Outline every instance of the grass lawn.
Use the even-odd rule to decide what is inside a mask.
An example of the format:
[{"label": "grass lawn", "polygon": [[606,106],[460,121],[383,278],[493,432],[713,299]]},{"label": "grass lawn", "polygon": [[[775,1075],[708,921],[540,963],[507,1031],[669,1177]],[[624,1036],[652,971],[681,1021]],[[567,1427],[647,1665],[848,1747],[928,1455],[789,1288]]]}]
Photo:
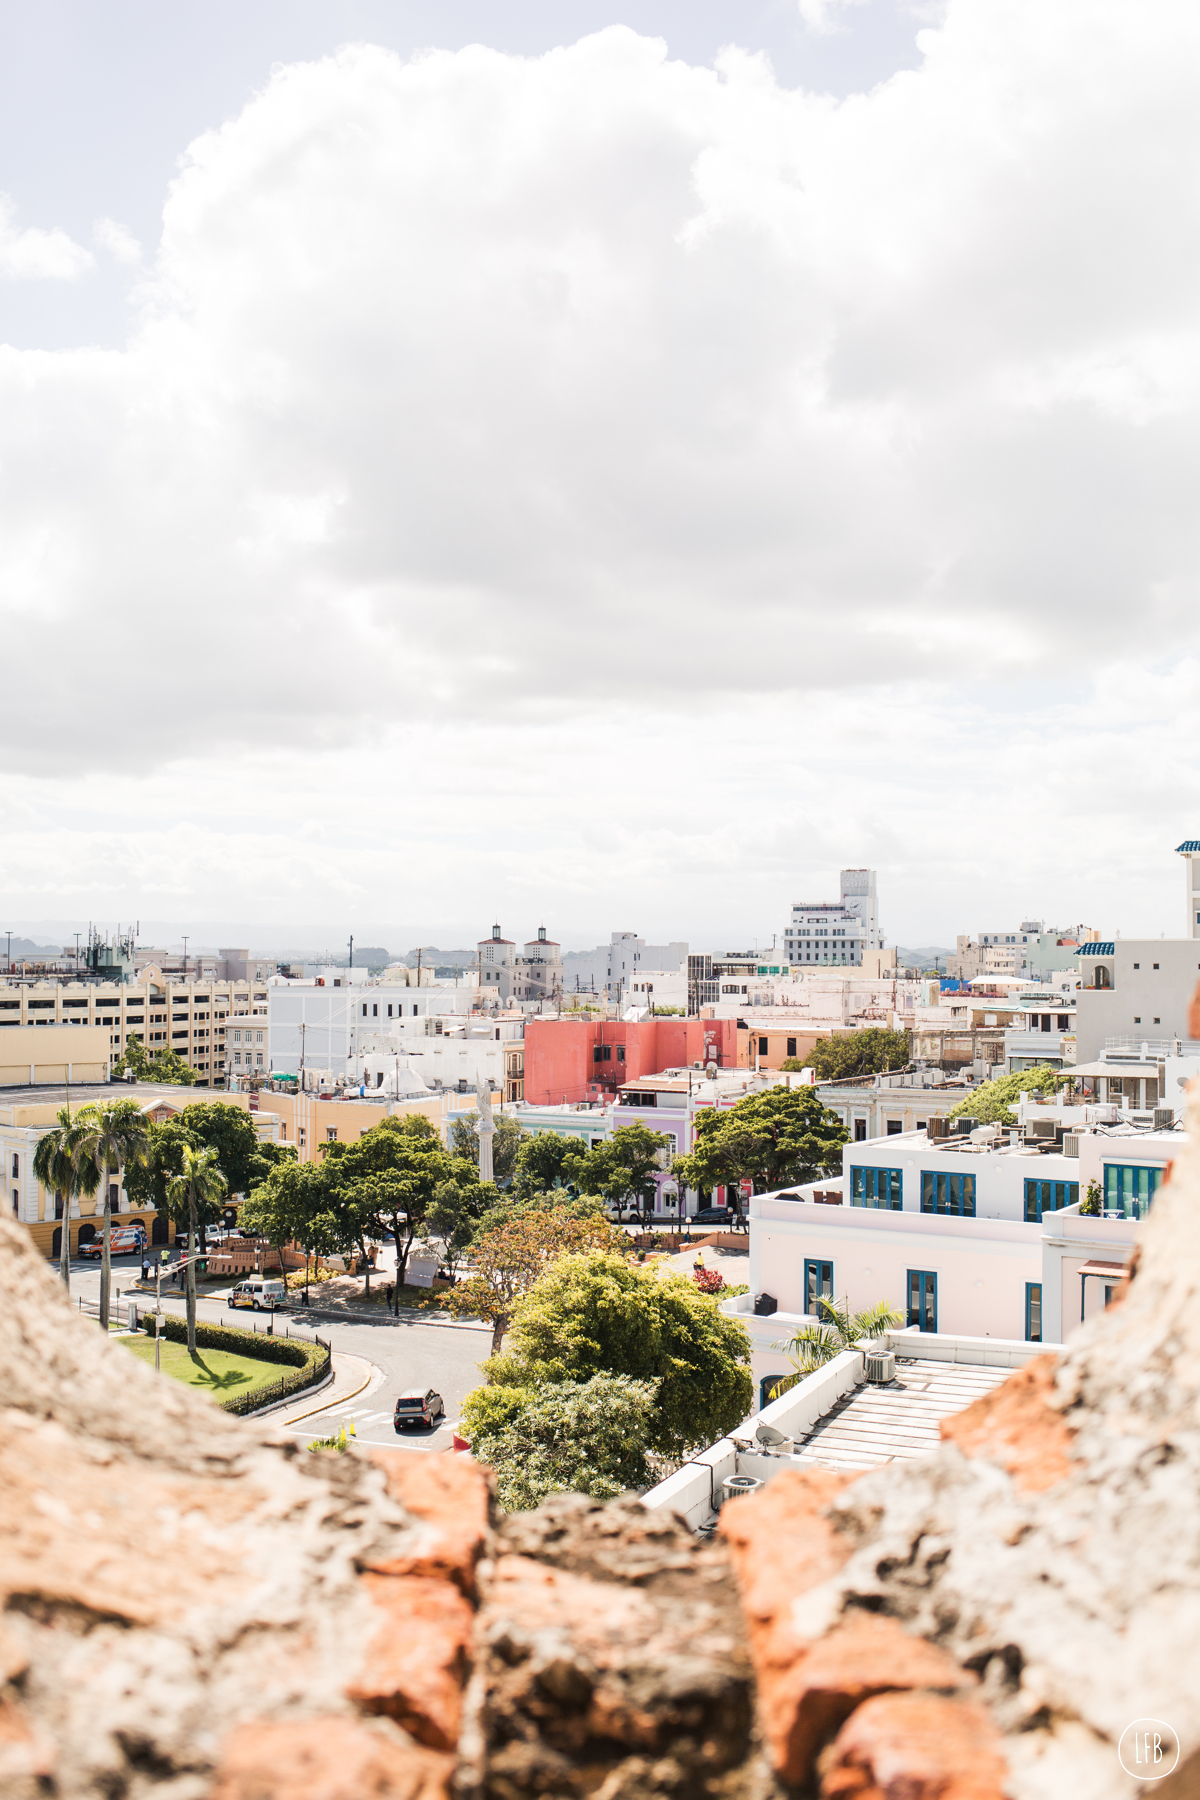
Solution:
[{"label": "grass lawn", "polygon": [[[161,1344],[161,1370],[164,1375],[207,1392],[218,1398],[245,1394],[278,1381],[292,1370],[290,1365],[271,1362],[224,1350],[200,1348],[194,1358],[189,1357],[186,1345],[168,1341],[164,1338]],[[155,1350],[153,1337],[140,1337],[120,1340],[142,1361],[153,1367]]]}]

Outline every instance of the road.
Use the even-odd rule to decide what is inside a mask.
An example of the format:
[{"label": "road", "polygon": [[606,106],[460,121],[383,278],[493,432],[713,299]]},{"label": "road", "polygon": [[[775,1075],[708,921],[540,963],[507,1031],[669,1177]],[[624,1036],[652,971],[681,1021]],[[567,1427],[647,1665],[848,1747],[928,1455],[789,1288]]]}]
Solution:
[{"label": "road", "polygon": [[[306,1336],[312,1330],[331,1343],[333,1350],[365,1359],[381,1372],[363,1394],[304,1420],[293,1432],[301,1440],[331,1435],[353,1418],[359,1442],[435,1450],[447,1448],[463,1397],[482,1381],[478,1366],[490,1353],[491,1329],[484,1325],[381,1319],[327,1322],[315,1307],[310,1315],[298,1310],[289,1316]],[[445,1400],[447,1425],[428,1432],[418,1428],[396,1435],[392,1423],[395,1397],[403,1390],[433,1386]],[[221,1297],[199,1298],[198,1317],[214,1323],[263,1324],[262,1317],[229,1310]],[[99,1266],[88,1261],[72,1262],[71,1295],[97,1301],[99,1294]],[[129,1258],[113,1262],[114,1292],[126,1293],[138,1276],[139,1259]],[[185,1309],[182,1294],[164,1289],[164,1311],[182,1317]],[[300,1399],[276,1420],[302,1410]]]}]

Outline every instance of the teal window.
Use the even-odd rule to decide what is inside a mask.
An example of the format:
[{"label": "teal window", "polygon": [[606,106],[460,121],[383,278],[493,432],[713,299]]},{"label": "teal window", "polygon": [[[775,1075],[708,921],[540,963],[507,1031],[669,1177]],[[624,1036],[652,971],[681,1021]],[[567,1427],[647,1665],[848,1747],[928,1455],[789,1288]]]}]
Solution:
[{"label": "teal window", "polygon": [[1025,1341],[1042,1342],[1042,1285],[1038,1283],[1025,1283]]},{"label": "teal window", "polygon": [[804,1265],[805,1277],[805,1310],[807,1314],[816,1315],[818,1311],[818,1304],[819,1299],[833,1300],[833,1262],[817,1260],[806,1260]]},{"label": "teal window", "polygon": [[909,1270],[907,1278],[908,1298],[908,1309],[907,1322],[910,1327],[916,1325],[922,1331],[937,1332],[937,1277],[935,1272]]},{"label": "teal window", "polygon": [[853,1166],[851,1170],[851,1205],[876,1209],[902,1210],[902,1171],[898,1169]]},{"label": "teal window", "polygon": [[975,1216],[975,1174],[925,1171],[921,1175],[921,1210],[925,1213],[948,1214],[971,1217]]},{"label": "teal window", "polygon": [[1163,1169],[1143,1165],[1118,1165],[1105,1163],[1104,1168],[1104,1208],[1106,1213],[1114,1211],[1120,1218],[1140,1219],[1146,1216],[1163,1176]]},{"label": "teal window", "polygon": [[1026,1222],[1040,1222],[1044,1212],[1056,1211],[1079,1202],[1079,1183],[1075,1182],[1029,1179],[1025,1183],[1025,1207],[1024,1216]]}]

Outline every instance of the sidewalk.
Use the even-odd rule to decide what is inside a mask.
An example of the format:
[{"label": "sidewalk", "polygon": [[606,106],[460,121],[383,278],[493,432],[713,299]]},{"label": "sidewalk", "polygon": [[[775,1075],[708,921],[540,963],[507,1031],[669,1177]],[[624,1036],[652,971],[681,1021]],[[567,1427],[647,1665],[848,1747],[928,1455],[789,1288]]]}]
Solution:
[{"label": "sidewalk", "polygon": [[247,1423],[265,1422],[286,1429],[304,1420],[357,1397],[366,1397],[386,1380],[384,1371],[366,1359],[336,1351],[333,1356],[333,1381],[319,1389],[298,1395],[270,1410],[251,1415]]}]

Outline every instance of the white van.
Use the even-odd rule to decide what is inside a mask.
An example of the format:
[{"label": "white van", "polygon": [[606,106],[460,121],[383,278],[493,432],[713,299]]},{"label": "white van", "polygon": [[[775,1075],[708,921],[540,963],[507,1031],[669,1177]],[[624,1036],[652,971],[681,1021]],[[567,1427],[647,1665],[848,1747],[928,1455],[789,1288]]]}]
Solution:
[{"label": "white van", "polygon": [[287,1291],[283,1279],[255,1276],[243,1280],[228,1295],[228,1308],[242,1307],[256,1310],[281,1307],[285,1303]]}]

